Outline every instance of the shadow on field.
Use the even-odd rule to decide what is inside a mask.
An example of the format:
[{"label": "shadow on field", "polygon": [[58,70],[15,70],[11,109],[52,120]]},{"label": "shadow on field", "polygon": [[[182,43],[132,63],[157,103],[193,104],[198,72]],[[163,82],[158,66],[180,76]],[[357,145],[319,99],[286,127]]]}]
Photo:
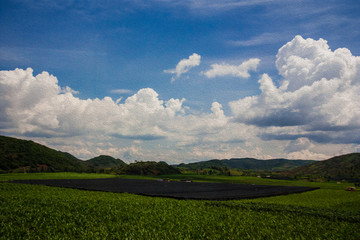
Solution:
[{"label": "shadow on field", "polygon": [[318,188],[291,186],[276,186],[262,185],[240,184],[189,182],[169,182],[152,180],[128,179],[111,178],[107,179],[66,179],[44,180],[16,180],[11,182],[17,183],[41,185],[79,189],[85,190],[121,193],[131,193],[141,195],[159,197],[166,197],[180,199],[207,200],[225,200],[244,199],[284,195],[314,190]]}]

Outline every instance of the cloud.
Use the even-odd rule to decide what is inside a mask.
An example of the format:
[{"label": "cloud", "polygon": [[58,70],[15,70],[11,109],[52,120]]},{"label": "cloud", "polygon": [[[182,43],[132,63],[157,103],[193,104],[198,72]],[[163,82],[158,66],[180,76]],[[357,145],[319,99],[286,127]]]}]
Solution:
[{"label": "cloud", "polygon": [[291,152],[288,156],[289,159],[295,159],[312,160],[325,160],[330,158],[330,156],[323,154],[319,153],[315,153],[310,151],[306,149],[296,152]]},{"label": "cloud", "polygon": [[[293,40],[284,45],[277,53],[276,67],[283,78],[278,88],[269,75],[263,74],[259,80],[261,95],[248,97],[228,103],[235,117],[235,121],[262,127],[276,126],[281,127],[293,127],[294,135],[310,137],[314,140],[321,141],[320,135],[336,141],[342,138],[338,132],[351,130],[360,133],[360,107],[358,103],[360,90],[360,58],[352,55],[348,49],[342,48],[332,51],[325,40],[304,39],[300,36],[296,36]],[[270,135],[275,136],[277,132],[271,132]],[[354,139],[355,143],[359,143],[358,139]]]},{"label": "cloud", "polygon": [[[285,157],[301,159],[325,159],[332,155],[359,150],[360,138],[360,107],[358,103],[360,92],[360,58],[352,55],[348,49],[342,48],[332,51],[325,40],[304,39],[299,35],[278,50],[276,65],[281,78],[277,83],[266,73],[262,74],[258,81],[261,94],[243,98],[229,103],[231,113],[225,114],[222,103],[213,102],[209,110],[202,112],[194,112],[187,106],[184,98],[161,99],[158,93],[152,88],[144,88],[120,101],[115,101],[109,97],[89,99],[80,99],[70,87],[62,87],[56,77],[46,71],[34,76],[32,68],[0,71],[0,134],[31,139],[62,151],[67,151],[79,157],[88,158],[101,154],[107,154],[130,160],[161,160],[172,162],[218,158],[245,157],[272,158]],[[249,74],[249,70],[256,70],[259,59],[251,59],[238,66],[234,66],[237,70],[213,71],[212,76]],[[180,61],[173,74],[182,74],[190,69],[193,65],[190,58]],[[128,92],[121,88],[118,92]]]},{"label": "cloud", "polygon": [[19,69],[12,71],[1,71],[0,74],[0,110],[1,114],[0,123],[0,128],[5,129],[10,132],[14,132],[31,135],[34,134],[47,134],[56,136],[73,135],[80,135],[91,133],[102,132],[106,134],[117,134],[127,136],[133,136],[162,135],[161,129],[156,125],[156,115],[164,119],[174,117],[177,112],[181,112],[181,105],[185,100],[180,100],[172,99],[166,102],[158,99],[158,94],[153,90],[149,88],[140,90],[132,96],[126,99],[125,104],[119,104],[115,102],[109,97],[83,100],[74,96],[74,91],[68,87],[62,88],[58,85],[58,81],[56,77],[45,72],[33,77],[33,70],[29,68],[25,70]]},{"label": "cloud", "polygon": [[264,33],[260,35],[252,38],[248,40],[242,40],[234,41],[230,41],[231,44],[237,46],[245,47],[262,45],[269,44],[277,43],[281,41],[284,37],[283,35],[275,33]]},{"label": "cloud", "polygon": [[129,94],[133,93],[133,91],[128,89],[115,89],[111,90],[111,93],[116,94]]},{"label": "cloud", "polygon": [[[209,15],[217,12],[221,12],[229,10],[232,10],[236,8],[246,8],[261,5],[266,5],[274,1],[264,0],[228,0],[224,1],[212,0],[186,0],[182,1],[156,0],[152,1],[164,4],[175,7],[184,6],[188,8],[192,11],[197,14],[204,14]],[[135,1],[138,3],[145,3],[142,1]],[[144,1],[146,2],[148,5],[148,1]]]},{"label": "cloud", "polygon": [[201,73],[209,78],[213,78],[219,76],[227,76],[227,75],[236,77],[245,78],[249,78],[250,76],[249,71],[256,71],[257,67],[261,60],[257,58],[253,58],[246,61],[239,65],[219,64],[213,64],[211,65],[211,69],[205,72]]},{"label": "cloud", "polygon": [[[166,101],[159,99],[158,93],[150,88],[144,88],[125,99],[124,104],[109,97],[82,100],[74,95],[74,91],[67,87],[63,88],[59,86],[57,78],[45,72],[33,77],[33,70],[29,68],[25,70],[19,68],[12,71],[0,71],[0,131],[13,135],[19,135],[36,138],[49,137],[55,138],[72,137],[79,137],[92,139],[92,135],[107,142],[109,138],[131,141],[143,141],[148,142],[166,140],[181,144],[195,143],[210,134],[216,134],[227,122],[227,118],[224,114],[221,104],[214,102],[211,108],[211,113],[203,114],[186,114],[183,105],[186,99],[176,99],[172,98]],[[197,135],[201,135],[200,139]]]},{"label": "cloud", "polygon": [[175,79],[180,77],[182,74],[186,73],[192,68],[200,65],[201,57],[201,56],[195,53],[194,53],[187,59],[183,59],[177,64],[175,69],[164,70],[165,73],[168,73],[175,74],[175,76],[173,76],[171,80],[172,82],[176,80]]},{"label": "cloud", "polygon": [[289,143],[285,148],[284,150],[288,152],[296,152],[308,149],[314,146],[308,138],[302,137],[301,138],[297,138],[297,139],[290,142]]}]

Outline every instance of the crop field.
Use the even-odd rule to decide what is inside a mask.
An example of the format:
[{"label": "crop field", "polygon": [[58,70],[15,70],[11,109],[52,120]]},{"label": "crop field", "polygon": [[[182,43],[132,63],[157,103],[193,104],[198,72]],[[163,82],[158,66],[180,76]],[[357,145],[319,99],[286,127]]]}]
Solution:
[{"label": "crop field", "polygon": [[115,177],[115,175],[107,174],[84,173],[63,172],[59,172],[57,173],[30,173],[26,174],[22,173],[18,173],[0,174],[0,182],[7,181],[15,180],[28,179],[89,179],[108,178]]},{"label": "crop field", "polygon": [[[360,239],[360,192],[348,192],[343,189],[330,187],[331,184],[324,184],[325,188],[321,188],[313,191],[281,196],[242,200],[218,201],[200,200],[178,200],[169,198],[149,197],[130,194],[93,191],[87,191],[38,185],[19,184],[0,182],[0,239]],[[3,180],[25,178],[22,176],[6,176]],[[28,178],[36,178],[27,173]],[[71,175],[62,178],[72,178]],[[44,176],[39,178],[48,178]]]},{"label": "crop field", "polygon": [[131,193],[148,196],[161,197],[169,197],[179,199],[215,200],[229,200],[261,197],[270,196],[283,195],[308,191],[317,189],[316,188],[289,186],[275,186],[263,185],[241,184],[217,183],[191,182],[172,181],[172,182],[151,180],[135,179],[103,178],[105,179],[61,179],[39,180],[18,180],[13,183],[20,183],[51,186],[73,188],[77,189],[124,193]]}]

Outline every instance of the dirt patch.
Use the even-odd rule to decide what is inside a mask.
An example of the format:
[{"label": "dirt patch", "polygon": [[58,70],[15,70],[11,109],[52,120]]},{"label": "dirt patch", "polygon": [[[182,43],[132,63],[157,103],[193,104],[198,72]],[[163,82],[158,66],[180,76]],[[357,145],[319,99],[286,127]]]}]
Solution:
[{"label": "dirt patch", "polygon": [[213,183],[185,182],[168,182],[152,180],[128,179],[110,178],[108,179],[69,179],[41,180],[21,180],[11,181],[14,183],[20,183],[42,185],[88,190],[97,191],[101,191],[121,193],[125,192],[142,195],[160,197],[167,197],[179,199],[213,200],[224,200],[243,199],[264,197],[291,194],[292,193],[298,193],[317,189],[318,188],[288,186],[277,186],[261,185],[241,184]]}]

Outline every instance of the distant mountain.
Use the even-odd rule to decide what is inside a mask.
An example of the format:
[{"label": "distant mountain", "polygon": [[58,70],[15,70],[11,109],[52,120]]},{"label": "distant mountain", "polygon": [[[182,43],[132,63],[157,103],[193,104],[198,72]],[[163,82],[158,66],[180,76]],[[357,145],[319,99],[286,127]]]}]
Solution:
[{"label": "distant mountain", "polygon": [[12,171],[16,169],[20,171],[74,171],[78,172],[85,171],[87,168],[83,162],[70,154],[55,150],[34,142],[26,140],[22,140],[10,137],[0,136],[0,171]]},{"label": "distant mountain", "polygon": [[327,160],[316,162],[309,165],[297,168],[290,171],[288,175],[297,176],[315,176],[323,178],[339,180],[346,179],[360,179],[360,153],[353,153],[334,157]]},{"label": "distant mountain", "polygon": [[192,163],[186,164],[181,164],[176,166],[182,168],[191,170],[211,168],[220,168],[218,167],[246,170],[254,170],[277,171],[283,171],[292,169],[301,166],[307,165],[316,162],[312,160],[298,160],[278,159],[262,160],[251,158],[233,158],[231,159],[215,160],[211,160]]},{"label": "distant mountain", "polygon": [[110,156],[104,155],[100,155],[100,156],[90,159],[84,162],[87,166],[98,168],[112,168],[117,167],[115,168],[126,166],[124,165],[128,165],[120,159],[116,159]]},{"label": "distant mountain", "polygon": [[184,164],[186,163],[182,163],[178,165],[175,165],[176,167],[189,169],[190,170],[197,170],[209,168],[220,168],[218,167],[228,168],[228,164],[227,166],[223,160],[212,159],[214,160],[201,161],[199,162],[190,163]]},{"label": "distant mountain", "polygon": [[280,159],[276,159],[262,160],[250,158],[234,158],[227,160],[223,160],[225,164],[231,168],[241,169],[254,170],[278,171],[283,171],[310,164],[315,162],[317,161],[311,160],[296,160]]},{"label": "distant mountain", "polygon": [[[52,149],[32,141],[18,139],[10,137],[0,136],[0,172],[27,171],[69,171],[82,172],[108,168],[116,169],[119,173],[134,174],[148,174],[152,175],[165,174],[174,174],[179,173],[178,169],[168,165],[164,162],[137,162],[128,165],[121,160],[108,156],[103,155],[84,161],[78,159],[70,154]],[[286,171],[287,176],[315,177],[331,179],[360,179],[360,153],[352,153],[331,158],[323,161],[278,159],[262,160],[251,158],[237,158],[218,160],[217,159],[186,164],[182,164],[175,166],[184,169],[194,170],[209,169],[216,169],[221,171],[228,168],[246,170],[279,171]]]}]

